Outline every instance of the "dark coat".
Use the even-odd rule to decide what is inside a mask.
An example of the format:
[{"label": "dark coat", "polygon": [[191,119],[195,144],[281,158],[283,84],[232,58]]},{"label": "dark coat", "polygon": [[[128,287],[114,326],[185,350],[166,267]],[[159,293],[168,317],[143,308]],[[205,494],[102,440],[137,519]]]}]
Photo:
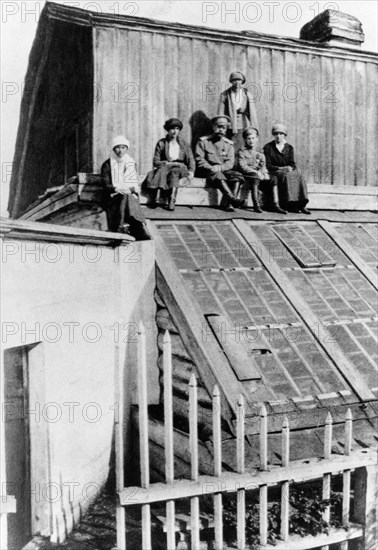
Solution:
[{"label": "dark coat", "polygon": [[101,177],[103,190],[102,195],[101,203],[101,207],[105,210],[107,209],[111,201],[110,195],[115,192],[115,188],[112,183],[111,168],[110,159],[108,159],[101,165]]},{"label": "dark coat", "polygon": [[[188,171],[194,173],[195,167],[195,163],[194,158],[191,147],[184,139],[179,136],[177,139],[180,149],[179,157],[176,162],[181,162],[187,167]],[[169,141],[167,138],[163,138],[158,141],[155,150],[153,160],[153,164],[154,168],[158,168],[164,163],[171,160],[169,157]]]},{"label": "dark coat", "polygon": [[278,169],[284,166],[290,166],[295,170],[296,166],[294,159],[294,149],[289,143],[285,143],[282,153],[277,149],[275,139],[265,145],[263,148],[266,160],[266,165],[269,172],[272,173],[277,172]]},{"label": "dark coat", "polygon": [[[294,148],[286,142],[281,153],[277,148],[274,140],[265,145],[263,150],[265,155],[267,168],[271,176],[271,182],[278,185],[279,198],[280,204],[283,208],[296,210],[304,208],[308,202],[307,186],[304,178],[301,172],[297,167],[294,158]],[[285,166],[289,166],[294,170],[291,172],[279,172],[279,169]]]},{"label": "dark coat", "polygon": [[181,166],[169,166],[166,162],[173,162],[169,156],[169,141],[166,137],[159,140],[156,146],[153,161],[154,169],[148,173],[143,184],[143,189],[161,189],[166,190],[174,187],[178,187],[180,179],[187,176],[189,171],[194,173],[195,167],[195,163],[192,151],[190,145],[183,139],[179,137],[177,139],[179,146],[179,156],[174,162],[178,162]]}]

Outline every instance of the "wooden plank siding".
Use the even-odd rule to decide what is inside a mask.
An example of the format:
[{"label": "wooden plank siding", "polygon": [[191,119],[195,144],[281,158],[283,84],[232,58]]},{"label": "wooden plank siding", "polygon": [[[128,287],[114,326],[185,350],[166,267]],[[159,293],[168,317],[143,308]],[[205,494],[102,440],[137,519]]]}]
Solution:
[{"label": "wooden plank siding", "polygon": [[367,112],[366,105],[367,107],[366,96],[371,93],[370,86],[364,85],[367,83],[366,76],[366,64],[361,62],[355,62],[355,90],[360,92],[355,95],[355,108],[353,109],[355,117],[354,124],[355,131],[355,136],[354,140],[355,144],[355,166],[354,170],[355,180],[355,184],[360,181],[366,182],[366,159],[365,155],[366,145],[366,129],[367,119],[371,114]]},{"label": "wooden plank siding", "polygon": [[[307,67],[309,80],[307,92],[310,98],[309,121],[309,127],[311,130],[311,137],[312,143],[316,143],[319,145],[314,147],[309,147],[308,154],[309,162],[307,166],[303,166],[309,184],[311,182],[317,185],[322,183],[321,174],[321,133],[322,129],[321,114],[320,91],[321,57],[310,54]],[[300,149],[297,148],[296,155],[297,159],[301,165],[302,159],[299,161]]]},{"label": "wooden plank siding", "polygon": [[162,128],[165,118],[176,116],[184,122],[183,136],[194,145],[199,136],[208,133],[208,120],[216,114],[220,92],[229,86],[229,73],[236,68],[245,72],[248,86],[255,100],[262,146],[271,139],[270,128],[274,121],[283,120],[288,128],[288,140],[295,148],[297,160],[310,184],[377,186],[375,155],[368,155],[367,142],[371,141],[378,148],[378,136],[372,125],[373,95],[368,92],[366,83],[372,86],[376,75],[376,66],[371,63],[278,49],[254,45],[252,37],[247,45],[238,43],[164,34],[163,30],[151,33],[133,29],[97,28],[96,41],[97,62],[95,80],[108,87],[118,79],[121,94],[122,85],[133,83],[137,89],[137,103],[123,91],[123,102],[108,102],[105,95],[95,104],[97,125],[94,129],[94,154],[97,161],[107,158],[109,141],[112,134],[123,131],[132,142],[131,151],[140,166],[140,173],[150,171],[154,145],[164,134]]},{"label": "wooden plank siding", "polygon": [[378,126],[377,122],[378,118],[378,104],[376,99],[378,95],[378,80],[376,75],[377,67],[373,65],[367,64],[366,67],[366,74],[367,82],[369,83],[367,93],[367,102],[366,106],[367,110],[366,133],[366,148],[365,153],[367,172],[367,185],[378,185],[378,166],[369,160],[375,156],[377,150],[376,145],[378,142]]},{"label": "wooden plank siding", "polygon": [[[321,78],[320,121],[322,132],[320,136],[320,161],[321,159],[320,176],[321,182],[325,184],[333,185],[334,180],[333,173],[333,142],[334,106],[337,100],[337,94],[333,74],[332,59],[326,58],[321,58]],[[336,158],[334,163],[337,164]]]},{"label": "wooden plank siding", "polygon": [[[346,173],[346,160],[344,152],[344,139],[347,135],[346,128],[348,121],[344,111],[345,110],[346,94],[345,83],[347,78],[344,66],[334,61],[333,59],[334,67],[334,82],[337,88],[336,102],[333,104],[334,108],[334,126],[332,140],[333,138],[332,148],[334,153],[333,172],[333,184],[336,186],[340,186],[345,185]],[[364,185],[362,181],[360,185]]]},{"label": "wooden plank siding", "polygon": [[[221,31],[216,29],[93,12],[47,2],[40,21],[28,68],[12,175],[9,208],[12,217],[20,216],[47,187],[64,183],[73,170],[98,172],[100,165],[109,155],[109,142],[116,133],[124,132],[131,141],[130,153],[138,162],[140,175],[150,171],[154,146],[164,133],[162,126],[167,118],[175,116],[184,122],[183,137],[195,144],[197,138],[210,132],[209,121],[217,113],[219,93],[229,86],[228,78],[231,71],[237,69],[245,72],[247,85],[255,101],[262,146],[271,139],[270,130],[273,122],[280,120],[288,125],[288,140],[295,148],[298,164],[303,168],[308,184],[343,186],[377,186],[377,161],[378,137],[376,96],[378,59],[375,53],[327,46],[299,39],[245,32]],[[46,165],[45,158],[50,158],[51,167]]]},{"label": "wooden plank siding", "polygon": [[268,135],[262,132],[265,132],[265,128],[260,122],[262,108],[263,104],[261,100],[260,87],[260,83],[262,79],[261,74],[261,65],[260,50],[249,46],[247,48],[247,63],[246,76],[247,80],[246,85],[254,100],[256,108],[257,120],[260,132],[260,146],[267,141]]}]

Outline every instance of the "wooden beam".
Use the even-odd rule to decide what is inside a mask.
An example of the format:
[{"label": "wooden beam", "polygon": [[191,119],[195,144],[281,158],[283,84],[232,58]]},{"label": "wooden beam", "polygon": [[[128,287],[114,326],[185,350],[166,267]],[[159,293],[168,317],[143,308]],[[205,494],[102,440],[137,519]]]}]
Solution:
[{"label": "wooden beam", "polygon": [[[378,188],[370,186],[359,186],[355,187],[327,185],[308,184],[309,204],[309,209],[338,210],[365,211],[378,210]],[[205,186],[203,179],[198,178],[194,178],[188,186],[179,189],[176,205],[199,206],[217,206],[221,198],[221,193],[216,189],[209,188]],[[253,206],[251,197],[249,192],[247,199],[249,208]],[[148,201],[146,197],[141,196],[141,203],[144,204]],[[312,219],[308,217],[305,219]]]},{"label": "wooden beam", "polygon": [[238,395],[243,394],[248,402],[248,397],[242,385],[237,379],[223,352],[210,332],[204,315],[186,289],[186,284],[177,267],[171,257],[169,251],[152,222],[148,222],[149,229],[154,238],[157,268],[157,287],[175,324],[178,329],[183,342],[194,363],[202,382],[211,396],[215,384],[218,384],[227,404],[227,408],[222,410],[223,416],[236,416]]},{"label": "wooden beam", "polygon": [[373,199],[378,200],[378,187],[374,186],[368,186],[360,185],[356,186],[340,185],[316,184],[310,184],[307,186],[310,194],[314,194],[343,195],[353,196],[358,199],[359,196],[367,196]]},{"label": "wooden beam", "polygon": [[225,354],[233,370],[239,381],[256,380],[261,380],[261,375],[254,361],[254,358],[249,354],[244,346],[240,332],[236,329],[232,329],[230,322],[223,315],[217,314],[212,315],[206,315],[205,317],[212,329],[214,335]]},{"label": "wooden beam", "polygon": [[336,366],[336,367],[356,394],[363,400],[373,400],[375,397],[371,390],[363,381],[348,358],[344,355],[341,348],[336,343],[331,342],[326,327],[322,327],[322,333],[317,332],[314,328],[319,326],[318,318],[307,303],[297,291],[285,274],[274,261],[263,243],[257,236],[245,220],[235,220],[233,222],[252,249],[255,245],[259,251],[259,259],[273,279],[302,319],[316,340]]},{"label": "wooden beam", "polygon": [[[378,188],[362,186],[355,187],[313,184],[308,184],[309,198],[310,209],[364,211],[378,210]],[[86,203],[99,205],[101,200],[102,188],[101,184],[89,183],[81,186],[76,183],[72,183],[45,199],[41,199],[40,203],[33,206],[22,215],[19,219],[39,220],[76,202]],[[190,186],[186,186],[179,189],[176,205],[185,206],[218,206],[221,199],[221,193],[216,189],[206,187],[205,180],[201,178],[195,178],[190,182]],[[140,192],[140,202],[143,206],[148,203],[148,196]],[[253,205],[250,193],[247,194],[248,205],[251,209]],[[313,212],[312,217],[302,215],[302,219],[311,220],[316,216],[316,212]],[[139,185],[145,180],[145,175],[139,175]],[[260,215],[259,220],[265,219]]]},{"label": "wooden beam", "polygon": [[[186,467],[189,477],[191,468],[191,456],[189,441],[189,435],[176,428],[174,430],[174,441],[176,466],[179,459],[181,466]],[[154,455],[153,461],[157,460],[151,447],[151,443],[160,448],[162,455],[162,459],[159,463],[163,479],[164,475],[164,441],[165,437],[164,428],[164,424],[160,421],[150,417],[149,419],[148,430],[151,456]],[[198,470],[204,474],[209,476],[213,475],[213,454],[208,445],[201,440],[197,438],[196,442],[198,451]],[[137,428],[139,420],[139,413],[137,408],[133,407],[131,411],[132,420],[134,429]],[[210,409],[209,415],[210,423],[212,418],[212,413]],[[138,501],[135,497],[134,504]],[[176,478],[178,476],[176,471]]]},{"label": "wooden beam", "polygon": [[181,499],[195,496],[208,495],[220,492],[235,492],[239,489],[255,490],[264,485],[275,485],[288,480],[294,480],[296,484],[313,479],[320,478],[326,473],[335,474],[345,470],[372,466],[376,466],[377,462],[376,450],[370,449],[361,449],[352,452],[350,456],[340,455],[331,455],[330,459],[314,458],[290,462],[288,467],[270,465],[268,470],[262,471],[258,468],[251,468],[245,473],[227,472],[216,478],[211,475],[199,476],[197,480],[175,480],[172,484],[158,483],[151,484],[148,488],[135,487],[135,488],[128,487],[119,492],[120,502],[123,506],[135,505],[135,500],[133,496],[137,495],[139,504],[160,502],[172,499]]},{"label": "wooden beam", "polygon": [[[368,402],[366,409],[361,410],[361,401],[360,403],[327,406],[325,403],[321,408],[321,404],[308,410],[295,410],[269,413],[269,433],[278,433],[281,431],[283,422],[286,416],[290,423],[291,430],[302,429],[316,428],[324,425],[327,414],[330,410],[335,424],[340,424],[344,422],[347,409],[351,409],[354,420],[364,420],[373,422],[378,417]],[[250,417],[246,414],[246,433],[249,435],[255,435],[259,434],[259,416]]]},{"label": "wooden beam", "polygon": [[328,533],[320,534],[315,536],[309,535],[302,537],[299,535],[290,535],[287,541],[277,541],[274,545],[268,544],[264,546],[264,550],[310,550],[315,548],[319,548],[324,545],[336,544],[348,540],[360,538],[363,534],[364,530],[359,524],[351,524],[347,530],[343,529],[329,528]]},{"label": "wooden beam", "polygon": [[0,235],[6,239],[23,240],[49,241],[56,242],[70,242],[80,244],[92,244],[118,246],[125,242],[130,243],[136,240],[129,235],[125,234],[78,228],[51,224],[26,221],[11,220],[4,218],[0,218]]},{"label": "wooden beam", "polygon": [[322,228],[332,239],[336,244],[355,266],[374,287],[374,288],[378,290],[378,275],[362,258],[344,238],[339,232],[333,224],[328,221],[322,220],[318,220],[318,223]]},{"label": "wooden beam", "polygon": [[40,219],[44,216],[61,209],[72,202],[77,202],[78,198],[77,188],[71,185],[69,185],[61,189],[55,193],[45,198],[41,197],[40,202],[35,202],[17,219],[27,219],[36,220]]}]

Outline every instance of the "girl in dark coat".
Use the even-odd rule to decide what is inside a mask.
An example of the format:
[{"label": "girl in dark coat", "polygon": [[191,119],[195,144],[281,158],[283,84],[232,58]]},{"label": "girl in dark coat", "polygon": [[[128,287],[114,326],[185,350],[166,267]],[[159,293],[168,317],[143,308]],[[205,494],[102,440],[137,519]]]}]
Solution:
[{"label": "girl in dark coat", "polygon": [[183,139],[179,135],[183,127],[182,122],[174,117],[165,122],[164,128],[167,132],[167,136],[158,141],[155,150],[153,161],[154,170],[147,175],[146,182],[147,189],[150,190],[150,207],[156,207],[157,203],[157,196],[159,190],[167,191],[168,199],[168,210],[174,211],[180,179],[187,177],[192,178],[194,175],[195,163],[192,151],[189,144]]},{"label": "girl in dark coat", "polygon": [[235,153],[244,146],[244,141],[242,135],[245,128],[252,126],[257,127],[257,118],[255,104],[251,94],[244,85],[246,81],[245,75],[239,71],[235,71],[230,74],[229,80],[232,85],[228,89],[221,93],[218,106],[218,114],[226,115],[230,117],[231,121],[231,127],[226,136],[234,142]]},{"label": "girl in dark coat", "polygon": [[266,144],[263,149],[265,155],[267,168],[271,176],[271,181],[273,185],[278,185],[279,198],[279,202],[282,207],[293,212],[301,212],[307,214],[311,213],[306,207],[308,200],[307,189],[305,181],[300,171],[296,166],[294,159],[294,150],[292,146],[286,142],[287,130],[285,126],[280,123],[275,123],[272,128],[272,132],[274,140]]}]

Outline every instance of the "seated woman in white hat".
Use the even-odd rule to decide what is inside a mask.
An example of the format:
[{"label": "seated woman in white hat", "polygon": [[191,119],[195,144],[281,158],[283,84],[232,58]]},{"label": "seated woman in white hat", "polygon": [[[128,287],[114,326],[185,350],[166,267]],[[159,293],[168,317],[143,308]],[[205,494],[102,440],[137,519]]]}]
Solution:
[{"label": "seated woman in white hat", "polygon": [[272,133],[274,140],[266,144],[263,149],[266,159],[266,165],[271,177],[271,181],[273,188],[278,187],[279,203],[283,209],[293,212],[301,212],[307,214],[312,214],[306,207],[308,200],[307,188],[306,183],[300,171],[297,167],[294,158],[294,148],[286,141],[287,129],[285,125],[281,123],[275,123],[272,127]]},{"label": "seated woman in white hat", "polygon": [[129,141],[123,136],[118,136],[113,139],[111,150],[110,158],[105,161],[101,168],[101,174],[104,191],[103,196],[102,205],[107,214],[108,230],[114,232],[130,233],[137,240],[147,240],[151,239],[145,225],[145,219],[140,206],[138,194],[138,179],[136,162],[127,152],[129,148]]}]

